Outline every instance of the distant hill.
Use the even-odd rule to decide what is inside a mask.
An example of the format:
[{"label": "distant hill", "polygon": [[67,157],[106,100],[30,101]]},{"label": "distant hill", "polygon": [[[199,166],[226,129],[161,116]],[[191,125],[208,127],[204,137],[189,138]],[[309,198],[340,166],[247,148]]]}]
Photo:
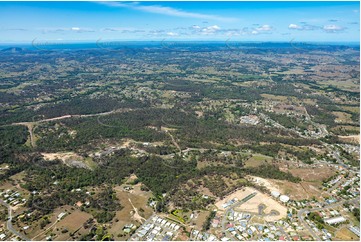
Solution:
[{"label": "distant hill", "polygon": [[15,47],[11,47],[3,49],[0,51],[5,52],[12,52],[12,53],[25,51],[26,50],[25,48]]}]

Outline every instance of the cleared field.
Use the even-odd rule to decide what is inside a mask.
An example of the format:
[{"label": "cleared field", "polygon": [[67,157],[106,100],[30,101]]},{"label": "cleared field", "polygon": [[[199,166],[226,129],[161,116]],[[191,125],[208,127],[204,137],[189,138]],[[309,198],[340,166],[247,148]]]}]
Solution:
[{"label": "cleared field", "polygon": [[336,116],[335,121],[337,123],[351,123],[353,122],[351,118],[352,116],[351,114],[343,112],[332,112],[332,114]]},{"label": "cleared field", "polygon": [[360,133],[360,127],[348,125],[338,125],[336,126],[332,128],[331,127],[331,131],[338,131],[336,130],[340,129],[344,130],[350,133],[351,134],[355,134]]},{"label": "cleared field", "polygon": [[[79,238],[79,237],[87,232],[85,229],[82,229],[83,225],[88,219],[93,217],[89,214],[81,211],[76,211],[66,216],[54,226],[53,233],[56,231],[58,232],[57,235],[56,240],[60,240],[62,241],[71,239],[71,234],[75,234],[74,235],[75,238]],[[64,231],[65,228],[69,232],[67,233],[63,233],[60,231]]]},{"label": "cleared field", "polygon": [[197,218],[195,222],[195,229],[200,230],[202,230],[203,223],[204,223],[206,219],[209,215],[209,211],[200,211],[200,213],[199,213]]},{"label": "cleared field", "polygon": [[345,110],[347,110],[353,112],[359,113],[360,112],[360,108],[357,106],[345,106],[341,107]]},{"label": "cleared field", "polygon": [[360,144],[360,135],[352,135],[348,136],[338,136],[341,140],[349,142],[351,142],[355,143]]},{"label": "cleared field", "polygon": [[63,226],[69,229],[69,231],[74,231],[81,227],[85,221],[92,217],[91,215],[85,212],[80,211],[76,211],[64,217],[57,225],[57,227],[59,227]]},{"label": "cleared field", "polygon": [[272,160],[272,157],[267,156],[259,154],[254,154],[246,161],[245,162],[245,167],[255,167],[259,166],[263,164],[265,164],[265,160],[270,161]]},{"label": "cleared field", "polygon": [[341,228],[340,230],[336,231],[334,240],[342,241],[346,241],[351,240],[358,241],[359,239],[359,237],[352,232],[347,228]]},{"label": "cleared field", "polygon": [[70,158],[77,159],[82,159],[82,157],[78,155],[73,152],[59,152],[57,153],[41,153],[45,160],[52,160],[59,159],[63,161],[64,161]]},{"label": "cleared field", "polygon": [[96,166],[96,165],[89,156],[86,160],[81,156],[73,152],[59,152],[57,153],[41,153],[45,160],[53,160],[57,159],[61,160],[64,164],[71,166],[86,168],[88,168]]},{"label": "cleared field", "polygon": [[[258,214],[260,204],[265,206],[263,210],[264,216],[263,215],[264,220],[271,222],[277,220],[284,218],[287,214],[287,208],[275,200],[271,197],[256,190],[252,188],[246,187],[231,194],[224,199],[219,201],[215,204],[219,210],[226,210],[221,206],[231,199],[236,198],[240,200],[244,198],[254,192],[258,193],[254,197],[237,207],[235,210],[240,211],[248,212]],[[272,215],[269,213],[277,211],[277,214]]]},{"label": "cleared field", "polygon": [[319,85],[324,86],[326,87],[330,85],[330,86],[334,86],[343,90],[349,91],[356,92],[359,90],[359,83],[355,83],[352,81],[351,80],[347,81],[342,81],[336,80],[338,81],[332,80],[327,80],[329,81],[322,80],[324,81],[318,82]]},{"label": "cleared field", "polygon": [[[153,210],[147,204],[148,199],[151,193],[141,191],[140,188],[141,184],[138,184],[132,187],[134,188],[129,192],[123,191],[122,185],[115,188],[117,198],[119,199],[120,203],[123,207],[120,211],[117,211],[111,227],[109,228],[109,232],[114,235],[115,240],[125,240],[130,236],[122,237],[117,236],[122,233],[123,227],[127,224],[134,223],[132,224],[140,225],[144,220],[148,218],[153,214]],[[134,212],[134,207],[137,209],[137,213]],[[145,218],[143,219],[139,217]]]},{"label": "cleared field", "polygon": [[294,68],[295,69],[291,69],[287,71],[279,72],[274,72],[277,74],[289,75],[292,74],[303,74],[305,73],[303,69],[299,68],[298,69]]},{"label": "cleared field", "polygon": [[279,103],[273,107],[273,110],[278,113],[293,112],[293,113],[301,115],[306,113],[306,111],[304,107],[302,106],[292,105],[288,105],[283,103]]},{"label": "cleared field", "polygon": [[316,100],[312,99],[303,99],[303,103],[307,104],[314,105],[317,103]]},{"label": "cleared field", "polygon": [[314,182],[306,182],[294,183],[287,181],[283,181],[270,179],[269,181],[279,187],[280,190],[282,194],[286,194],[287,195],[293,200],[297,200],[310,199],[314,197],[319,198],[323,196],[321,195],[322,191],[318,188],[318,184]]},{"label": "cleared field", "polygon": [[[60,230],[60,227],[57,227],[59,222],[60,221],[57,221],[59,213],[66,212],[68,216],[71,208],[72,207],[67,205],[65,206],[59,207],[55,209],[53,213],[52,213],[48,216],[49,220],[50,223],[49,223],[43,228],[40,227],[40,222],[32,223],[29,228],[26,232],[28,237],[33,239],[31,240],[45,240],[45,239],[48,235],[54,231],[55,235],[54,234],[53,239],[57,240],[56,236],[61,235],[57,233],[57,229]],[[65,240],[69,237],[69,233],[68,232],[63,234],[62,235],[67,238],[59,239],[60,240]],[[24,227],[25,224],[20,225]]]},{"label": "cleared field", "polygon": [[275,95],[269,94],[261,94],[262,97],[266,99],[278,101],[286,101],[288,97],[286,96]]},{"label": "cleared field", "polygon": [[311,168],[313,167],[307,168],[293,168],[286,170],[288,171],[293,175],[297,177],[299,177],[304,181],[312,182],[316,182],[320,185],[321,185],[323,180],[330,177],[335,174],[336,170],[332,167],[324,166],[323,167]]},{"label": "cleared field", "polygon": [[314,195],[317,199],[322,197],[322,180],[330,177],[335,174],[335,169],[328,167],[322,168],[294,168],[288,170],[294,175],[299,177],[304,180],[299,183],[295,183],[287,181],[282,181],[274,179],[267,179],[253,176],[249,176],[252,180],[258,184],[267,188],[271,191],[277,191],[283,194],[287,195],[294,200],[311,199]]},{"label": "cleared field", "polygon": [[271,191],[276,191],[281,193],[281,191],[278,186],[268,180],[264,178],[253,176],[248,176],[247,179],[249,179],[255,183],[257,184],[265,187]]}]

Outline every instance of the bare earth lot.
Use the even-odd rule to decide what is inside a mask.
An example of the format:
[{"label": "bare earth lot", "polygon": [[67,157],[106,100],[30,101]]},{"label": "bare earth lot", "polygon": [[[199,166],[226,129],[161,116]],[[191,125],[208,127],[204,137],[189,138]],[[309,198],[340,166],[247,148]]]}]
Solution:
[{"label": "bare earth lot", "polygon": [[[115,189],[117,197],[120,203],[124,207],[119,211],[117,211],[114,220],[113,218],[113,223],[109,230],[110,233],[114,235],[115,240],[124,240],[128,237],[118,237],[122,232],[124,225],[132,223],[138,225],[144,222],[144,219],[148,219],[153,213],[153,209],[146,205],[150,194],[149,192],[144,192],[140,190],[140,185],[142,184],[138,184],[134,186],[133,185],[134,189],[129,192],[123,190],[123,186],[116,187]],[[133,205],[137,210],[136,214],[134,211]],[[145,210],[143,212],[139,210]]]},{"label": "bare earth lot", "polygon": [[[256,196],[252,198],[246,202],[240,205],[236,210],[258,214],[259,209],[258,208],[259,205],[263,204],[266,206],[263,211],[265,215],[264,218],[267,221],[273,221],[281,219],[285,217],[287,213],[287,208],[269,196],[262,193],[252,188],[247,187],[237,191],[229,195],[224,199],[219,201],[215,204],[219,210],[226,210],[221,206],[231,199],[236,198],[239,200],[254,192],[257,192]],[[279,215],[267,215],[271,213],[271,209],[277,211]]]}]

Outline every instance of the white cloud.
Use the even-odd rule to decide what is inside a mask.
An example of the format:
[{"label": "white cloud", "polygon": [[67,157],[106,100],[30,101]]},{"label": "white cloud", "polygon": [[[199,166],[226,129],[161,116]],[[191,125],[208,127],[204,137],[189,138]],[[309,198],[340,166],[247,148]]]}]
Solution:
[{"label": "white cloud", "polygon": [[237,21],[237,19],[235,18],[225,17],[214,15],[204,14],[192,12],[185,11],[169,7],[166,7],[158,5],[142,5],[137,2],[128,3],[116,2],[97,2],[100,4],[106,5],[112,7],[117,7],[128,8],[145,12],[147,12],[166,15],[178,17],[193,18],[201,19],[205,19],[221,21]]},{"label": "white cloud", "polygon": [[303,30],[310,31],[320,29],[322,28],[319,26],[307,24],[306,22],[301,22],[302,25],[293,24],[291,23],[288,27],[288,29],[295,30]]},{"label": "white cloud", "polygon": [[291,24],[287,27],[290,29],[302,29],[302,26],[300,26],[296,24]]},{"label": "white cloud", "polygon": [[213,34],[221,29],[218,25],[212,25],[214,26],[210,26],[202,29],[202,33],[205,34]]},{"label": "white cloud", "polygon": [[95,30],[89,28],[71,27],[69,28],[47,28],[41,29],[42,33],[44,34],[51,33],[68,32],[75,32],[80,33],[91,32],[95,32]]},{"label": "white cloud", "polygon": [[21,28],[0,28],[0,30],[11,31],[27,31],[27,29]]},{"label": "white cloud", "polygon": [[256,31],[271,31],[273,29],[272,26],[265,24],[267,25],[263,25],[260,27],[258,27],[257,26]]},{"label": "white cloud", "polygon": [[323,30],[330,33],[340,32],[345,30],[346,28],[341,26],[335,25],[325,25],[324,27],[323,25]]},{"label": "white cloud", "polygon": [[264,34],[271,34],[273,29],[273,27],[267,24],[260,26],[258,24],[253,24],[254,26],[258,26],[260,27],[254,27],[249,30],[247,29],[249,28],[243,28],[241,32],[243,34],[249,34],[253,35]]},{"label": "white cloud", "polygon": [[170,36],[178,36],[178,33],[170,32],[168,32],[167,35]]},{"label": "white cloud", "polygon": [[72,29],[64,28],[43,28],[45,29],[41,29],[41,30],[43,34],[52,33],[62,32],[71,30]]},{"label": "white cloud", "polygon": [[195,29],[201,29],[201,27],[197,25],[193,25],[192,28]]},{"label": "white cloud", "polygon": [[100,30],[103,32],[113,32],[130,33],[144,33],[145,31],[146,30],[131,28],[125,28],[111,27],[107,27],[109,28],[104,28]]}]

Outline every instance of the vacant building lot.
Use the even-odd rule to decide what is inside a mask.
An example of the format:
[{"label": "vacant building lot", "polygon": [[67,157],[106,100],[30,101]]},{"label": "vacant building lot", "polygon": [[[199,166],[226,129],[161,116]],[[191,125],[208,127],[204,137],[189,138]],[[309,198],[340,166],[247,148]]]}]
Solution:
[{"label": "vacant building lot", "polygon": [[251,194],[255,192],[258,193],[254,197],[237,207],[235,210],[240,211],[256,214],[259,214],[259,205],[263,206],[263,210],[262,215],[266,221],[273,221],[281,219],[285,217],[287,213],[287,208],[283,205],[269,196],[260,192],[257,190],[252,188],[246,187],[231,194],[222,200],[219,201],[215,204],[219,210],[226,210],[222,205],[226,203],[232,199],[236,198],[240,200]]},{"label": "vacant building lot", "polygon": [[[113,218],[113,223],[109,230],[110,233],[113,234],[116,240],[122,239],[120,240],[128,239],[129,235],[121,238],[117,236],[122,233],[123,229],[126,224],[134,224],[138,226],[151,216],[153,212],[152,208],[148,207],[147,203],[150,193],[139,190],[141,185],[140,183],[132,187],[133,189],[129,191],[124,191],[123,186],[115,187],[116,194],[118,198],[120,203],[123,207],[120,211],[117,211],[114,220]],[[135,213],[134,209],[135,207],[138,213]]]},{"label": "vacant building lot", "polygon": [[[89,214],[81,211],[76,211],[72,213],[68,215],[67,215],[54,226],[53,233],[57,231],[57,236],[56,240],[68,240],[73,238],[77,239],[88,232],[88,230],[84,229],[83,224],[89,219],[93,217]],[[68,231],[68,233],[63,233],[64,231]]]}]

